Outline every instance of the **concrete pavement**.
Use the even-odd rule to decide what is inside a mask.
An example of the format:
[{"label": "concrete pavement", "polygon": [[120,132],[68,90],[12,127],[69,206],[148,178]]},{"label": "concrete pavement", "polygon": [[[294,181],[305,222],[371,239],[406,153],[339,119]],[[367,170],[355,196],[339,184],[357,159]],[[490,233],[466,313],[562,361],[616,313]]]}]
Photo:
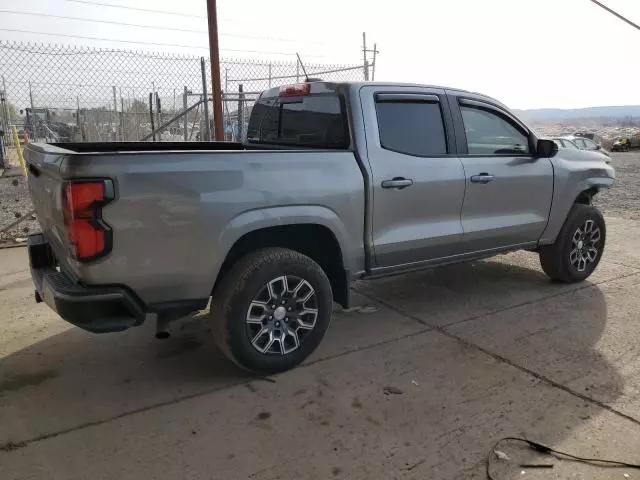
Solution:
[{"label": "concrete pavement", "polygon": [[[186,478],[256,479],[345,478],[484,478],[484,460],[495,440],[507,435],[521,435],[578,453],[640,462],[640,381],[637,374],[640,367],[640,255],[637,251],[640,223],[608,217],[608,244],[603,262],[588,283],[567,286],[550,283],[541,272],[535,254],[517,253],[489,260],[355,284],[357,303],[378,308],[374,313],[338,312],[322,346],[302,367],[266,380],[253,379],[225,361],[215,348],[202,318],[185,318],[174,326],[171,340],[155,341],[152,324],[118,334],[92,335],[67,325],[42,305],[34,305],[24,249],[0,250],[0,304],[3,314],[0,336],[0,479],[59,478],[63,479]],[[558,461],[552,473],[530,470],[521,477],[519,463],[530,454],[509,443],[501,447],[513,460],[494,464],[494,478],[625,478],[622,474],[640,475],[628,470],[604,470]]]}]

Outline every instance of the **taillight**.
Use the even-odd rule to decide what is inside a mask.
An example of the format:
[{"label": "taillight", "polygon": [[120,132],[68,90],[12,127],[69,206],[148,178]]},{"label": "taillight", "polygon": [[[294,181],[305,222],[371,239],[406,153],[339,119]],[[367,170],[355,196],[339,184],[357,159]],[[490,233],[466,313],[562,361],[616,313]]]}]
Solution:
[{"label": "taillight", "polygon": [[309,95],[311,91],[311,83],[303,83],[302,84],[298,84],[282,86],[279,89],[279,96],[282,97],[296,96]]},{"label": "taillight", "polygon": [[97,181],[78,181],[66,183],[63,188],[63,206],[64,220],[71,249],[75,258],[82,261],[92,260],[107,254],[111,247],[111,229],[102,221],[102,207],[114,198],[112,181],[108,180],[101,180]]}]

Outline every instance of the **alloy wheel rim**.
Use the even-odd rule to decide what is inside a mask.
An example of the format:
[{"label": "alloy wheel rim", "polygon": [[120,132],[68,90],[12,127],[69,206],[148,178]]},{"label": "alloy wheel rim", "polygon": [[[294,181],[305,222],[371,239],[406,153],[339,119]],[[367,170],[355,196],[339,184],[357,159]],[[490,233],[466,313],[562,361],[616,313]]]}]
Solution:
[{"label": "alloy wheel rim", "polygon": [[589,219],[575,230],[571,240],[571,250],[569,254],[569,260],[573,267],[579,272],[584,272],[588,265],[595,263],[599,252],[599,246],[601,239],[601,233],[600,229],[593,220]]},{"label": "alloy wheel rim", "polygon": [[291,275],[284,275],[275,278],[266,283],[251,301],[247,310],[246,319],[247,333],[252,346],[259,352],[263,354],[286,355],[298,349],[315,326],[318,315],[318,304],[316,292],[309,282],[299,277]]}]

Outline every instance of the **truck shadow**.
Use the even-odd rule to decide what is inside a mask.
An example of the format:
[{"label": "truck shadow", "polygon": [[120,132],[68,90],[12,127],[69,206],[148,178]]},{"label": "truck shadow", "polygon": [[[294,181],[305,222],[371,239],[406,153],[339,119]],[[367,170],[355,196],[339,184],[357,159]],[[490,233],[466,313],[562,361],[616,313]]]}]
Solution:
[{"label": "truck shadow", "polygon": [[[344,352],[365,350],[372,345],[390,341],[387,362],[394,363],[393,340],[404,336],[417,342],[423,335],[448,346],[422,352],[420,359],[413,360],[414,375],[429,379],[431,389],[450,393],[452,412],[459,411],[455,424],[462,428],[457,434],[463,435],[471,425],[480,430],[473,441],[483,443],[501,433],[527,433],[547,442],[557,442],[601,410],[563,391],[541,396],[534,377],[529,378],[538,405],[532,410],[523,392],[522,371],[486,356],[491,366],[505,370],[503,379],[488,371],[486,382],[461,368],[459,360],[473,350],[473,356],[486,357],[470,345],[477,345],[558,383],[569,383],[601,402],[614,402],[622,394],[622,380],[615,368],[595,348],[607,323],[607,304],[599,287],[553,285],[538,270],[500,261],[483,261],[367,282],[359,282],[355,288],[370,298],[357,296],[358,302],[373,303],[376,298],[384,303],[375,314],[338,312],[317,358],[338,357],[343,372],[357,367]],[[169,403],[248,382],[253,378],[225,360],[214,344],[202,315],[193,315],[172,324],[172,337],[164,342],[153,339],[153,325],[147,325],[119,334],[91,335],[74,327],[2,358],[0,389],[0,443],[19,441]],[[456,436],[456,429],[445,428],[437,417],[448,414],[433,412],[434,418],[422,418],[441,439]],[[283,388],[292,377],[309,384],[306,372],[315,371],[311,369],[298,369],[275,378]],[[436,332],[426,332],[429,326],[437,326],[464,342],[457,342]],[[543,299],[573,291],[571,300],[557,303]],[[484,425],[478,424],[476,407],[494,420]],[[354,337],[367,329],[366,344],[358,344]],[[331,402],[335,392],[315,401]],[[319,369],[328,369],[331,361],[321,363]],[[500,394],[486,397],[499,387]],[[298,400],[308,402],[304,394]]]}]

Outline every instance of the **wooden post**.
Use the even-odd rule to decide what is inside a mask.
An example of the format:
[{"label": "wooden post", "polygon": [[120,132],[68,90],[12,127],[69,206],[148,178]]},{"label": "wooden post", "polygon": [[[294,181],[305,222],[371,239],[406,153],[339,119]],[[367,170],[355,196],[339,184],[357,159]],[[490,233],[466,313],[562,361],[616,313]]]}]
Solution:
[{"label": "wooden post", "polygon": [[217,17],[216,0],[207,0],[208,25],[209,35],[210,58],[211,68],[211,76],[213,95],[213,109],[215,132],[215,137],[216,141],[224,141],[224,136],[222,110],[220,67],[219,51]]}]

